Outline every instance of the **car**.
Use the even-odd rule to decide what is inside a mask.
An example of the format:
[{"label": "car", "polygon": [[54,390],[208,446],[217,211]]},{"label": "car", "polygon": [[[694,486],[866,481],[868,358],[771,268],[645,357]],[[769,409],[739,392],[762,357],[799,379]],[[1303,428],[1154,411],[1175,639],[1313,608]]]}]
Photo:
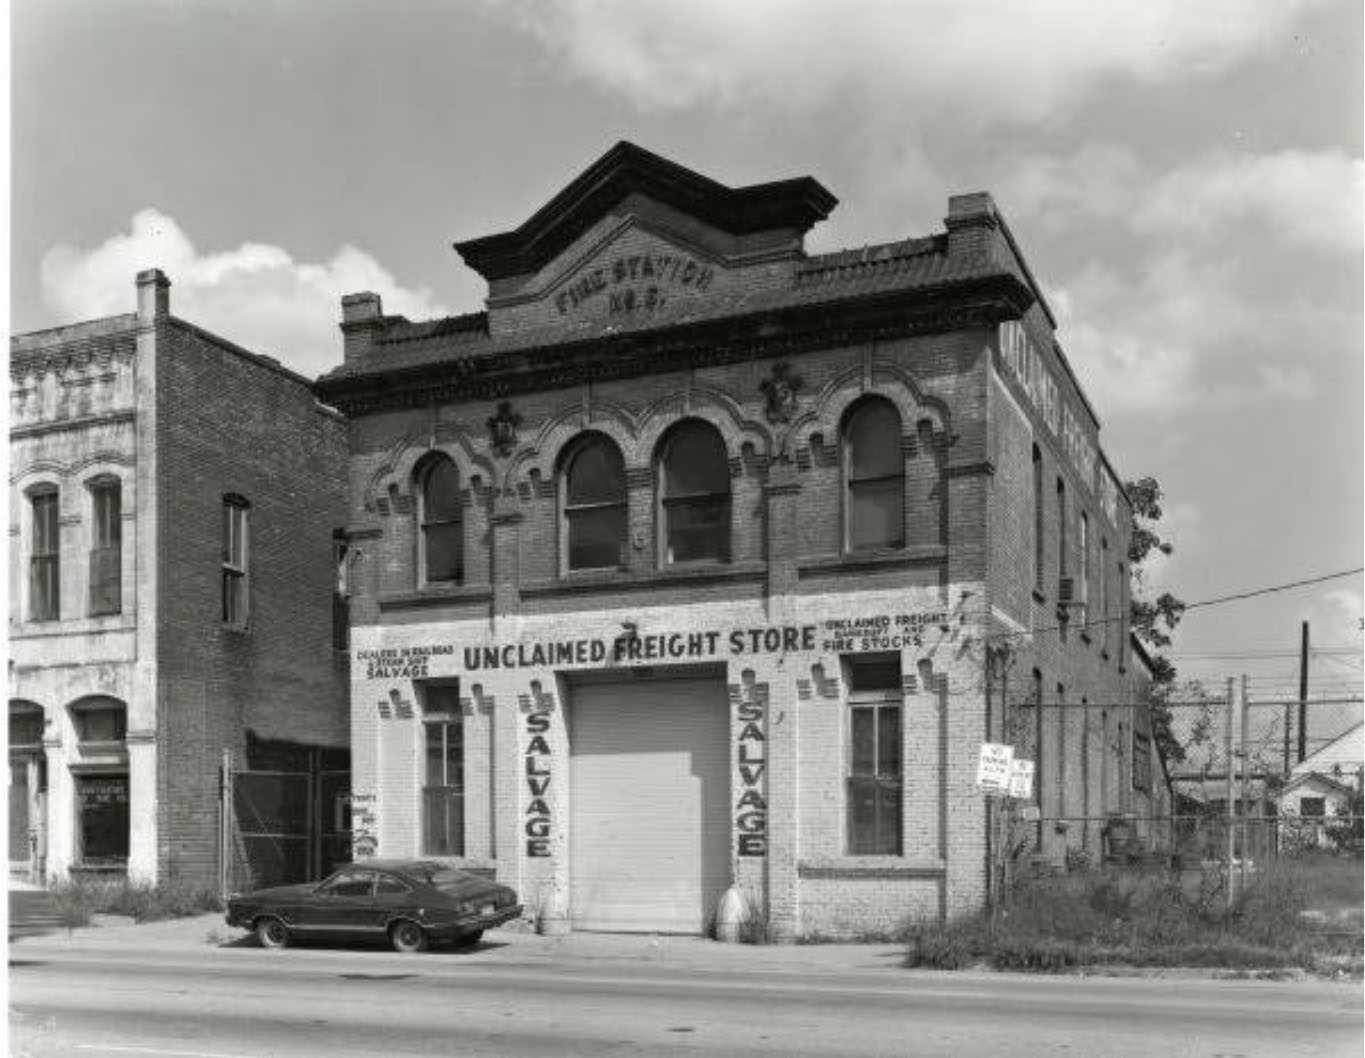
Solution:
[{"label": "car", "polygon": [[229,926],[253,931],[262,947],[280,950],[296,939],[386,939],[398,952],[415,953],[442,942],[466,946],[476,943],[486,930],[521,916],[523,909],[513,889],[440,862],[424,860],[369,860],[344,866],[321,882],[279,886],[230,897],[225,918]]}]

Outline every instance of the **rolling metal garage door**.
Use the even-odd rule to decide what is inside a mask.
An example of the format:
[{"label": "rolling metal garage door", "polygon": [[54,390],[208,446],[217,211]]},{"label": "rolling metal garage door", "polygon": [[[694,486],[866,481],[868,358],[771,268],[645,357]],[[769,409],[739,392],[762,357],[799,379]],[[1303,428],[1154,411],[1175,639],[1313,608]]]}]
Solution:
[{"label": "rolling metal garage door", "polygon": [[575,929],[703,934],[709,929],[718,899],[730,885],[728,707],[725,685],[721,679],[657,679],[575,685],[572,689],[569,720],[571,754],[570,825],[571,917]]}]

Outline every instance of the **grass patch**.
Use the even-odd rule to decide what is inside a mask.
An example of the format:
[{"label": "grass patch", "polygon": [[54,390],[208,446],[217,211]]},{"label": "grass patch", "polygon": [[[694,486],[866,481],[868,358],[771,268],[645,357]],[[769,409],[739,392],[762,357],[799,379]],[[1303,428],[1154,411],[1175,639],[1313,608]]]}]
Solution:
[{"label": "grass patch", "polygon": [[1017,886],[1009,906],[994,917],[985,912],[948,923],[911,926],[907,940],[907,966],[958,969],[974,966],[1033,972],[1063,972],[1085,966],[1191,967],[1257,970],[1296,967],[1320,974],[1361,976],[1362,940],[1357,917],[1354,928],[1327,930],[1309,929],[1303,914],[1325,904],[1360,907],[1361,864],[1353,858],[1325,857],[1327,864],[1286,859],[1254,873],[1227,913],[1225,880],[1217,870],[1158,875],[1136,872],[1080,872],[1063,876],[1024,878]]},{"label": "grass patch", "polygon": [[64,925],[71,928],[89,925],[94,914],[126,915],[139,923],[192,916],[224,909],[224,905],[216,889],[207,885],[173,880],[148,886],[121,879],[115,881],[80,881],[61,884],[51,889]]}]

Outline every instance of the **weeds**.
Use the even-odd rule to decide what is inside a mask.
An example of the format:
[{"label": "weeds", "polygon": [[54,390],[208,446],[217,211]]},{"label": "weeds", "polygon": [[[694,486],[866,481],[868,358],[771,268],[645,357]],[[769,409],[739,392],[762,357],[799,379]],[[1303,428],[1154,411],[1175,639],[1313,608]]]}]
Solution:
[{"label": "weeds", "polygon": [[987,912],[942,924],[920,924],[909,929],[907,965],[952,969],[984,964],[1000,969],[1059,973],[1076,967],[1112,964],[1152,967],[1196,966],[1258,971],[1297,967],[1317,973],[1360,976],[1362,943],[1357,916],[1354,929],[1306,930],[1303,911],[1322,906],[1325,894],[1344,905],[1352,899],[1359,908],[1359,863],[1351,862],[1356,889],[1339,872],[1324,872],[1319,865],[1284,860],[1251,877],[1229,906],[1225,878],[1215,869],[1194,873],[1095,872],[1021,878],[1008,905],[993,917]]},{"label": "weeds", "polygon": [[222,911],[224,905],[216,889],[203,884],[173,880],[151,886],[121,880],[68,882],[52,888],[52,892],[64,924],[68,929],[88,925],[94,913],[127,916],[138,922],[146,922],[197,915],[212,911]]}]

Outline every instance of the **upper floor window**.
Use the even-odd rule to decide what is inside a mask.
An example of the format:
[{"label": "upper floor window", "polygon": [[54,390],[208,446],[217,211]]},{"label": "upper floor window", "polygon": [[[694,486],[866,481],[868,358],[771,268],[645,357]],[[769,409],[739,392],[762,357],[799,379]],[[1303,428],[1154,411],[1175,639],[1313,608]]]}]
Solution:
[{"label": "upper floor window", "polygon": [[42,707],[34,702],[14,699],[10,701],[8,734],[10,750],[32,750],[41,748],[45,723]]},{"label": "upper floor window", "polygon": [[731,509],[729,461],[723,440],[715,427],[697,420],[690,420],[676,426],[665,439],[661,452],[659,472],[665,563],[670,564],[703,561],[728,561],[730,557]]},{"label": "upper floor window", "polygon": [[1141,791],[1151,791],[1151,741],[1148,735],[1141,733],[1135,733],[1133,741],[1132,754],[1132,784],[1134,789]]},{"label": "upper floor window", "polygon": [[118,699],[91,696],[71,706],[72,717],[75,724],[78,741],[83,744],[100,743],[120,743],[126,740],[126,706]]},{"label": "upper floor window", "polygon": [[[1059,477],[1056,484],[1058,531],[1057,541],[1058,557],[1058,572],[1059,584],[1067,579],[1069,575],[1068,550],[1068,514],[1066,490],[1064,480]],[[1059,599],[1064,599],[1064,593],[1059,590]]]},{"label": "upper floor window", "polygon": [[1078,566],[1076,599],[1084,609],[1085,621],[1089,621],[1088,603],[1089,599],[1089,585],[1091,568],[1090,557],[1090,535],[1088,514],[1082,510],[1079,521]]},{"label": "upper floor window", "polygon": [[249,503],[239,496],[230,495],[223,497],[222,518],[221,603],[222,622],[231,628],[245,628],[248,619],[249,559]]},{"label": "upper floor window", "polygon": [[55,486],[41,486],[30,492],[31,524],[29,618],[33,621],[57,620],[60,616],[60,556],[58,514],[59,495]]},{"label": "upper floor window", "polygon": [[860,404],[847,418],[844,428],[844,457],[848,499],[846,507],[846,543],[849,550],[899,548],[905,545],[905,486],[900,417],[895,408],[885,400],[873,399]]},{"label": "upper floor window", "polygon": [[561,491],[563,510],[563,549],[568,570],[615,568],[624,564],[627,523],[627,510],[624,462],[617,446],[605,436],[593,433],[577,441],[568,451],[563,464]]},{"label": "upper floor window", "polygon": [[332,647],[337,650],[346,650],[349,646],[349,550],[345,530],[334,530],[332,540],[332,553],[334,576],[332,603]]},{"label": "upper floor window", "polygon": [[417,479],[418,484],[420,532],[420,566],[424,583],[460,583],[464,576],[464,533],[460,475],[454,463],[445,455],[432,455],[419,467]]},{"label": "upper floor window", "polygon": [[116,478],[98,478],[89,487],[92,506],[92,529],[90,559],[90,615],[118,614],[121,610],[121,585],[122,563],[121,530],[122,519],[121,496],[121,482]]},{"label": "upper floor window", "polygon": [[1034,586],[1036,591],[1042,592],[1044,582],[1045,546],[1044,517],[1044,476],[1041,452],[1036,443],[1032,450],[1032,469],[1034,520]]}]

